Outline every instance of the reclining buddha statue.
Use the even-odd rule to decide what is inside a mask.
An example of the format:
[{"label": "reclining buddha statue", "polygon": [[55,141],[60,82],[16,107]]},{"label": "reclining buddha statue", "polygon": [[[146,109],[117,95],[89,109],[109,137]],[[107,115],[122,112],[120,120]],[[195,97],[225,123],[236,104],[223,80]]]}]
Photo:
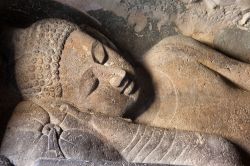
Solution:
[{"label": "reclining buddha statue", "polygon": [[[139,91],[135,85],[135,73],[133,67],[123,59],[116,49],[92,37],[83,31],[75,24],[59,19],[45,19],[37,22],[25,29],[17,29],[13,37],[13,43],[15,47],[15,72],[17,84],[24,99],[17,105],[9,122],[1,145],[0,154],[5,156],[13,165],[20,166],[85,165],[92,162],[102,165],[135,165],[146,164],[150,165],[159,164],[186,165],[242,165],[241,157],[234,145],[223,137],[237,141],[243,145],[248,145],[249,137],[245,121],[248,115],[248,105],[247,98],[249,85],[247,81],[249,65],[233,60],[187,38],[177,37],[164,40],[147,53],[146,64],[153,68],[151,72],[154,79],[158,96],[149,110],[138,119],[141,123],[137,124],[128,119],[122,118],[127,109],[136,103]],[[233,82],[234,86],[229,85],[229,81]]]}]

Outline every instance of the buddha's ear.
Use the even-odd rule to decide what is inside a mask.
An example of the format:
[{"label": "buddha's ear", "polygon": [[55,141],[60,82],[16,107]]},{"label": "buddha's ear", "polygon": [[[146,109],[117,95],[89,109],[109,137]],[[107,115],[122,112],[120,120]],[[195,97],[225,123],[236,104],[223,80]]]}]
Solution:
[{"label": "buddha's ear", "polygon": [[84,72],[84,74],[83,74],[81,79],[80,82],[79,90],[80,96],[85,97],[86,97],[92,93],[97,88],[99,84],[99,80],[97,78],[94,74],[91,68]]}]

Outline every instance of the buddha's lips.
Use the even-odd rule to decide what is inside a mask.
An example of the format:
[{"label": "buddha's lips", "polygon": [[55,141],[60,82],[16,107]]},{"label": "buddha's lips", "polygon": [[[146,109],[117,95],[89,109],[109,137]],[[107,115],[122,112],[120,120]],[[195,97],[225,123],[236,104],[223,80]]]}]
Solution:
[{"label": "buddha's lips", "polygon": [[128,96],[133,92],[134,88],[134,81],[131,80],[127,78],[128,79],[123,80],[123,82],[121,86],[120,85],[121,91],[121,93],[126,95],[127,96]]},{"label": "buddha's lips", "polygon": [[122,88],[121,94],[123,94],[127,96],[134,101],[136,101],[139,95],[139,91],[137,88],[136,90],[135,83],[133,80],[128,80],[124,85]]}]

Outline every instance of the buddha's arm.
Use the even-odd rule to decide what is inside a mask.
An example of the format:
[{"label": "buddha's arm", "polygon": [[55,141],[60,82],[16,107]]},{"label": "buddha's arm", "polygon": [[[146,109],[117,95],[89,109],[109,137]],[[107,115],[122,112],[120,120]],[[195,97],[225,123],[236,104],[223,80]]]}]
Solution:
[{"label": "buddha's arm", "polygon": [[246,63],[233,59],[214,50],[190,38],[180,36],[176,37],[171,37],[164,40],[163,40],[161,44],[165,46],[166,52],[169,49],[173,48],[185,53],[185,55],[190,56],[190,57],[211,70],[217,73],[226,78],[240,87],[247,90],[250,90],[250,64]]},{"label": "buddha's arm", "polygon": [[102,140],[107,141],[106,143],[112,145],[122,156],[127,162],[142,163],[170,164],[193,165],[241,165],[239,156],[234,146],[223,138],[210,135],[190,132],[162,129],[143,125],[134,124],[121,118],[114,118],[106,116],[92,114],[85,112],[79,112],[73,108],[68,107],[65,111],[71,116],[81,123],[83,124],[88,123],[88,127],[92,128],[93,132],[102,137]]},{"label": "buddha's arm", "polygon": [[209,50],[204,56],[197,58],[198,62],[221,75],[234,83],[238,86],[246,90],[250,90],[250,65],[246,63],[235,60],[228,57],[215,51],[213,51]]},{"label": "buddha's arm", "polygon": [[169,130],[131,123],[118,118],[110,118],[93,116],[91,122],[93,127],[97,132],[105,137],[120,153],[128,162],[145,163],[172,164],[191,165],[241,165],[238,154],[232,144],[222,138],[209,135],[191,132]]},{"label": "buddha's arm", "polygon": [[47,112],[40,107],[34,103],[30,101],[23,101],[18,104],[15,109],[10,119],[3,138],[0,153],[8,157],[13,164],[18,166],[29,165],[37,158],[43,156],[47,149],[48,142],[46,136],[43,136],[42,132],[43,126],[49,122],[49,116]]}]

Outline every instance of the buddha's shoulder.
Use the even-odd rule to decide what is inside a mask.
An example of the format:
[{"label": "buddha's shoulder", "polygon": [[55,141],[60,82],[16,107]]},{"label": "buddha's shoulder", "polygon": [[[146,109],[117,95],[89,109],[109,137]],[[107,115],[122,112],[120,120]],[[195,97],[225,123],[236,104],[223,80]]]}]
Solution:
[{"label": "buddha's shoulder", "polygon": [[145,54],[144,58],[144,62],[150,66],[157,66],[160,64],[164,63],[184,57],[192,58],[194,54],[204,54],[214,51],[207,46],[189,37],[186,37],[182,35],[175,35],[177,36],[173,36],[162,39],[161,41],[148,50]]},{"label": "buddha's shoulder", "polygon": [[46,111],[41,107],[35,103],[31,101],[21,101],[15,108],[13,112],[10,120],[9,121],[9,125],[12,126],[11,124],[18,124],[19,121],[21,125],[22,124],[27,121],[27,122],[33,120],[31,119],[35,119],[40,122],[44,122],[44,123],[48,121],[49,119],[49,115],[47,111]]},{"label": "buddha's shoulder", "polygon": [[45,114],[47,114],[47,112],[40,106],[32,101],[22,101],[20,102],[19,102],[15,108],[13,114],[11,115],[14,115],[19,114],[17,115],[26,114],[32,114],[36,115],[40,113]]}]

